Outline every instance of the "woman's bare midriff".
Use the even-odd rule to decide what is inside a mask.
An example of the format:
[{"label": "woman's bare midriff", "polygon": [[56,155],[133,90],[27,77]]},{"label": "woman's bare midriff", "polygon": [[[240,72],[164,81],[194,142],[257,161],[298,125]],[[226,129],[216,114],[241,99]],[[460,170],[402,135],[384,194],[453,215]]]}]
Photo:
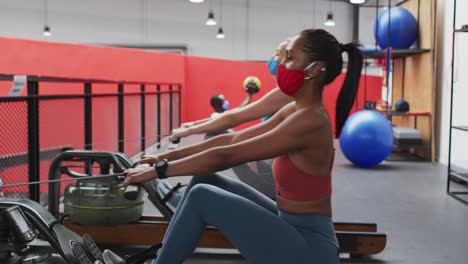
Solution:
[{"label": "woman's bare midriff", "polygon": [[304,214],[315,213],[331,217],[332,212],[331,211],[331,196],[324,197],[317,200],[309,201],[304,201],[292,200],[284,198],[277,194],[276,199],[277,207],[281,210],[291,213],[298,214]]}]

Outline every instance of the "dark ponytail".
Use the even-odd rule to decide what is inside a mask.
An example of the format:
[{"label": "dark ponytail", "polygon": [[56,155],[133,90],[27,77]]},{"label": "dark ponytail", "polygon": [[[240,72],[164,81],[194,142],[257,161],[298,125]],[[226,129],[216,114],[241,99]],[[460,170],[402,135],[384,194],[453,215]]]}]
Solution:
[{"label": "dark ponytail", "polygon": [[338,96],[336,104],[335,123],[335,132],[336,138],[340,136],[341,131],[354,103],[358,90],[360,77],[363,63],[363,56],[360,50],[356,48],[355,44],[350,43],[345,45],[340,45],[341,49],[348,54],[348,66],[346,75],[340,92]]},{"label": "dark ponytail", "polygon": [[326,70],[322,85],[326,85],[332,82],[337,76],[341,74],[343,66],[342,52],[348,53],[348,67],[345,79],[338,97],[336,105],[335,126],[336,137],[339,137],[343,126],[347,118],[354,103],[357,94],[359,82],[363,61],[363,54],[351,43],[344,45],[339,43],[333,35],[322,29],[308,29],[301,32],[300,35],[304,40],[304,51],[308,58],[309,62],[318,61],[323,61],[326,66]]}]

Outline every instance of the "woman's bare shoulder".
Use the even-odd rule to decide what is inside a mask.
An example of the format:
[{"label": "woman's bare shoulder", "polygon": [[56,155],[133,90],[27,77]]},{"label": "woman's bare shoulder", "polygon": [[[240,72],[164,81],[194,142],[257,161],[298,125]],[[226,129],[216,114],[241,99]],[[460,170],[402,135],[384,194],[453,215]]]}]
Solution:
[{"label": "woman's bare shoulder", "polygon": [[280,113],[281,115],[283,120],[285,119],[292,114],[296,112],[296,104],[295,102],[291,102],[287,104],[280,109]]},{"label": "woman's bare shoulder", "polygon": [[295,124],[295,127],[300,128],[305,131],[318,130],[316,129],[326,128],[330,126],[330,120],[326,111],[324,107],[316,108],[307,108],[296,110],[295,105],[287,105],[291,107],[284,110],[284,120],[288,119],[288,121]]}]

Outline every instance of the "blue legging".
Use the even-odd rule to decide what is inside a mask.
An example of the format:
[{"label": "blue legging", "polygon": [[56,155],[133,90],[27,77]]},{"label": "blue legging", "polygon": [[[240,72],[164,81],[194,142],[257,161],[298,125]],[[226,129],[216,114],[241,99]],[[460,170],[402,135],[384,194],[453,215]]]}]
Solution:
[{"label": "blue legging", "polygon": [[317,214],[293,214],[278,210],[274,201],[251,187],[239,181],[217,174],[208,174],[193,177],[169,225],[163,241],[163,247],[158,251],[158,255],[152,264],[164,264],[181,263],[192,254],[198,244],[207,225],[213,225],[224,234],[250,263],[258,264],[293,263],[339,263],[338,244],[330,217]]}]

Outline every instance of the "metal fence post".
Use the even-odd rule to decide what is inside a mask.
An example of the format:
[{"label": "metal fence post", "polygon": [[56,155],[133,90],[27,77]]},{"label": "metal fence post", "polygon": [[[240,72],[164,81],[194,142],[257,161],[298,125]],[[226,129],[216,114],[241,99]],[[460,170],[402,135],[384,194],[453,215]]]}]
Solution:
[{"label": "metal fence post", "polygon": [[[29,161],[28,174],[29,182],[38,181],[40,177],[39,150],[40,146],[39,141],[39,112],[38,85],[38,81],[28,81],[27,84],[29,101],[28,99],[28,157]],[[39,202],[40,198],[40,187],[38,184],[29,185],[29,199],[34,201]]]},{"label": "metal fence post", "polygon": [[179,85],[179,94],[178,92],[179,100],[179,104],[178,106],[179,110],[178,114],[179,112],[178,123],[178,127],[182,126],[181,125],[181,85]]},{"label": "metal fence post", "polygon": [[[158,83],[157,88],[157,142],[160,143],[161,139],[161,99],[160,90],[160,86]],[[159,144],[158,145],[159,147]]]},{"label": "metal fence post", "polygon": [[84,95],[85,93],[84,102],[84,132],[85,140],[84,138],[85,148],[87,150],[92,150],[92,96],[91,98],[92,90],[91,83],[84,83]]},{"label": "metal fence post", "polygon": [[146,123],[145,116],[145,86],[143,83],[141,86],[141,151],[144,152],[146,147],[145,136],[146,138],[145,128],[146,130],[145,121]]},{"label": "metal fence post", "polygon": [[123,88],[123,84],[121,83],[119,84],[118,85],[118,151],[122,153],[124,153],[124,103]]},{"label": "metal fence post", "polygon": [[172,85],[169,85],[169,132],[170,134],[172,130],[173,116],[173,94]]}]

